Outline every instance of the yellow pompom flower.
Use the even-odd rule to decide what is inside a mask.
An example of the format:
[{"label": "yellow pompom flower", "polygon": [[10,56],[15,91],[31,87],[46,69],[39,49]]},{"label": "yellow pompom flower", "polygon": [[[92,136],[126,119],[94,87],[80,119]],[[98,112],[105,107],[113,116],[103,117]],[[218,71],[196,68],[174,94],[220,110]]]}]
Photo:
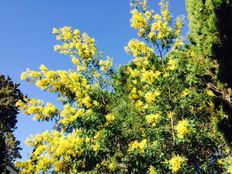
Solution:
[{"label": "yellow pompom flower", "polygon": [[54,79],[56,75],[57,74],[53,71],[49,71],[45,73],[45,77],[52,79]]},{"label": "yellow pompom flower", "polygon": [[232,174],[232,165],[230,165],[227,170],[228,173],[231,174]]},{"label": "yellow pompom flower", "polygon": [[75,29],[73,33],[75,34],[73,35],[79,36],[80,35],[80,31],[77,29]]},{"label": "yellow pompom flower", "polygon": [[155,168],[155,167],[151,165],[149,168],[149,174],[155,174],[156,173]]},{"label": "yellow pompom flower", "polygon": [[181,96],[184,97],[185,97],[190,94],[191,91],[188,89],[184,89],[184,91],[183,91]]},{"label": "yellow pompom flower", "polygon": [[21,78],[20,76],[21,80],[26,80],[27,78],[27,74],[28,73],[25,72],[21,73]]},{"label": "yellow pompom flower", "polygon": [[94,140],[99,140],[101,137],[101,132],[97,132],[95,136],[94,135]]},{"label": "yellow pompom flower", "polygon": [[151,11],[147,11],[146,10],[145,15],[148,20],[151,20],[154,12],[153,10],[149,10]]},{"label": "yellow pompom flower", "polygon": [[184,44],[183,40],[181,38],[177,38],[175,41],[174,45],[173,43],[173,48],[171,49],[177,49],[183,46]]},{"label": "yellow pompom flower", "polygon": [[52,31],[53,34],[58,34],[60,32],[59,29],[58,29],[54,27]]},{"label": "yellow pompom flower", "polygon": [[41,65],[40,68],[41,71],[44,72],[48,71],[48,69],[45,65]]},{"label": "yellow pompom flower", "polygon": [[101,66],[101,70],[104,72],[107,72],[112,66],[112,60],[113,59],[109,58],[108,59],[104,61],[102,60],[99,61],[99,65]]},{"label": "yellow pompom flower", "polygon": [[215,96],[215,95],[212,90],[208,90],[210,89],[206,90],[206,94],[211,97]]},{"label": "yellow pompom flower", "polygon": [[153,103],[155,101],[155,97],[154,97],[152,92],[147,92],[145,95],[145,99],[147,103]]},{"label": "yellow pompom flower", "polygon": [[33,106],[30,107],[25,111],[29,114],[36,114],[38,112],[38,108]]},{"label": "yellow pompom flower", "polygon": [[92,145],[92,147],[95,152],[99,151],[100,147],[100,145],[99,144],[96,144]]},{"label": "yellow pompom flower", "polygon": [[131,22],[131,27],[137,29],[143,29],[147,27],[147,22],[145,18],[142,13],[141,13],[136,9],[135,9],[131,11],[132,15]]},{"label": "yellow pompom flower", "polygon": [[144,42],[138,41],[140,40],[132,39],[134,40],[130,40],[127,47],[125,47],[125,51],[130,54],[131,54],[135,57],[143,56],[145,58],[143,59],[148,58],[152,55],[153,55],[154,51],[152,48],[148,47],[146,43]]},{"label": "yellow pompom flower", "polygon": [[181,33],[181,30],[183,26],[183,22],[181,18],[179,17],[178,17],[175,22],[175,33],[174,33],[177,38]]},{"label": "yellow pompom flower", "polygon": [[160,114],[150,114],[145,117],[148,124],[151,124],[152,126],[156,126],[156,124],[160,122],[161,118]]},{"label": "yellow pompom flower", "polygon": [[177,69],[177,64],[176,60],[172,59],[170,59],[167,64],[168,66],[167,65],[167,70],[169,70],[173,71]]},{"label": "yellow pompom flower", "polygon": [[80,64],[79,60],[77,58],[73,57],[72,60],[73,64],[78,65]]},{"label": "yellow pompom flower", "polygon": [[115,115],[111,113],[109,115],[108,113],[105,117],[107,122],[111,123],[112,122],[115,120]]},{"label": "yellow pompom flower", "polygon": [[139,144],[139,147],[142,153],[144,153],[144,150],[147,143],[147,139],[142,140]]},{"label": "yellow pompom flower", "polygon": [[168,8],[164,9],[161,11],[161,12],[164,19],[164,20],[169,22],[171,20],[170,11],[169,12]]},{"label": "yellow pompom flower", "polygon": [[88,137],[86,137],[85,140],[86,143],[90,143],[91,139]]},{"label": "yellow pompom flower", "polygon": [[135,103],[135,107],[138,111],[142,111],[144,106],[144,104],[141,100],[137,100]]},{"label": "yellow pompom flower", "polygon": [[187,161],[186,158],[178,155],[176,155],[172,157],[169,161],[170,169],[171,169],[173,173],[175,173],[179,172],[182,166],[185,165],[186,161]]},{"label": "yellow pompom flower", "polygon": [[190,124],[188,120],[186,119],[179,121],[175,127],[175,129],[177,132],[177,137],[181,139],[182,139],[187,135],[190,133]]},{"label": "yellow pompom flower", "polygon": [[91,98],[88,96],[84,97],[82,100],[82,104],[88,108],[92,106],[91,102]]},{"label": "yellow pompom flower", "polygon": [[144,153],[146,145],[147,145],[147,139],[144,139],[140,142],[137,141],[137,140],[130,143],[129,145],[128,152],[132,152],[136,150],[138,150],[139,153],[142,154]]},{"label": "yellow pompom flower", "polygon": [[36,81],[35,85],[41,89],[45,89],[47,86],[49,84],[47,79],[45,77],[44,79],[38,80]]},{"label": "yellow pompom flower", "polygon": [[151,70],[147,70],[149,71],[144,70],[141,76],[141,81],[149,84],[152,84],[155,80],[159,74],[157,74],[153,71]]},{"label": "yellow pompom flower", "polygon": [[222,165],[224,164],[224,159],[218,159],[217,162],[217,164]]},{"label": "yellow pompom flower", "polygon": [[152,92],[150,91],[144,94],[146,95],[144,96],[146,101],[146,102],[150,104],[154,102],[157,96],[158,97],[160,95],[160,91],[156,90],[158,91]]},{"label": "yellow pompom flower", "polygon": [[117,167],[116,163],[115,162],[111,162],[109,165],[109,169],[110,171],[114,171]]}]

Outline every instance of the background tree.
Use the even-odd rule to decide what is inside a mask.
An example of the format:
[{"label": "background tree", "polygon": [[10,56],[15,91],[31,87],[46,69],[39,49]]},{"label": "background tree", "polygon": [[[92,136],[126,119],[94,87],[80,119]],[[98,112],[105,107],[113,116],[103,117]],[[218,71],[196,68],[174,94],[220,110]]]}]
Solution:
[{"label": "background tree", "polygon": [[15,160],[15,159],[21,157],[19,153],[20,147],[18,146],[19,144],[19,140],[18,142],[13,134],[13,133],[16,128],[18,109],[16,106],[16,102],[19,100],[23,100],[23,95],[19,89],[18,88],[19,85],[12,82],[12,81],[8,76],[7,79],[4,75],[0,75],[0,173],[7,173],[6,169],[7,163],[16,161]]},{"label": "background tree", "polygon": [[[231,78],[232,72],[231,66],[232,66],[231,50],[232,40],[232,2],[224,0],[205,0],[207,1],[199,0],[186,0],[187,5],[188,15],[190,26],[190,33],[191,49],[195,51],[193,52],[204,61],[214,61],[215,65],[210,69],[210,73],[206,79],[205,77],[205,82],[214,92],[214,94],[218,96],[214,98],[214,102],[218,108],[223,107],[224,115],[218,121],[218,127],[223,133],[227,141],[231,143],[232,141],[231,129],[232,123],[232,91],[231,93],[232,82]],[[214,68],[218,66],[218,68]]]},{"label": "background tree", "polygon": [[190,35],[190,40],[197,53],[203,57],[209,57],[217,60],[219,65],[219,71],[217,75],[222,82],[226,83],[227,86],[231,87],[232,83],[230,78],[232,74],[231,68],[232,62],[231,56],[232,30],[232,25],[231,21],[232,15],[232,2],[225,0],[187,0],[186,2],[187,6],[189,22],[191,34]]},{"label": "background tree", "polygon": [[[211,60],[211,39],[216,42],[217,38],[211,33],[204,39],[194,33],[190,38],[193,43],[189,45],[184,44],[181,34],[182,18],[172,19],[167,0],[161,0],[159,14],[148,8],[147,1],[139,0],[133,0],[132,5],[131,27],[137,30],[139,38],[131,40],[125,48],[126,52],[132,56],[132,61],[128,64],[120,67],[117,71],[113,69],[111,59],[103,59],[102,53],[97,50],[94,39],[76,29],[75,31],[70,27],[54,28],[53,32],[61,43],[53,48],[60,53],[70,55],[75,69],[53,71],[42,65],[39,71],[28,70],[22,74],[22,79],[34,84],[43,90],[57,94],[59,101],[63,104],[63,108],[58,108],[52,104],[34,98],[28,99],[26,104],[20,101],[16,104],[27,114],[32,114],[36,120],[43,121],[55,120],[54,130],[44,132],[28,139],[27,143],[34,148],[29,160],[17,164],[22,169],[21,173],[148,173],[223,173],[232,173],[232,161],[230,145],[223,138],[217,128],[217,121],[225,116],[225,111],[214,103],[216,96],[211,86],[206,86],[211,78],[215,84],[223,84],[212,74],[212,70],[218,72],[218,63]],[[214,20],[214,16],[208,18]]]}]

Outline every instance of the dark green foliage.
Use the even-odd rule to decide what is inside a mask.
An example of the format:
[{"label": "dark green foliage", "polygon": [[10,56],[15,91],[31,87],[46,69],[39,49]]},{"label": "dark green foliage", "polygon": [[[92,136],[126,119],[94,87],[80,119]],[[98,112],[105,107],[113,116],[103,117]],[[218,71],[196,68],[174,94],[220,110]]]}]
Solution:
[{"label": "dark green foliage", "polygon": [[[206,81],[206,83],[211,83],[211,86],[215,86],[214,92],[217,94],[217,98],[215,99],[215,103],[219,110],[220,106],[228,117],[223,119],[219,121],[218,126],[219,130],[223,132],[227,141],[232,143],[232,134],[231,136],[232,128],[232,107],[231,102],[232,95],[229,91],[232,86],[232,47],[232,0],[187,0],[186,3],[188,12],[188,16],[190,24],[190,33],[189,37],[191,42],[191,47],[195,52],[197,57],[202,57],[205,59],[210,59],[210,61],[216,60],[219,68],[216,73],[212,67],[211,69],[213,76]],[[219,86],[224,86],[223,90],[218,87]],[[217,80],[213,80],[215,75]]]},{"label": "dark green foliage", "polygon": [[214,55],[213,52],[213,48],[216,43],[218,43],[218,37],[217,22],[217,18],[215,12],[215,6],[213,2],[213,0],[187,0],[186,3],[188,14],[190,33],[189,38],[193,47],[195,48],[200,56],[208,57],[212,57]]},{"label": "dark green foliage", "polygon": [[187,0],[186,2],[188,13],[190,32],[189,38],[192,44],[192,47],[195,49],[199,56],[207,57],[212,58],[217,60],[219,64],[219,71],[218,76],[220,81],[227,84],[230,88],[232,85],[232,79],[231,81],[232,71],[231,67],[232,65],[232,56],[231,58],[232,50],[232,1],[226,0]]},{"label": "dark green foliage", "polygon": [[220,44],[215,47],[214,52],[215,56],[218,61],[220,66],[219,71],[220,69],[219,75],[219,79],[223,82],[227,83],[229,87],[232,87],[232,82],[231,78],[232,74],[232,47],[232,1],[223,1],[220,3],[218,3],[217,7],[215,10],[216,17],[217,17],[219,37],[220,41]]},{"label": "dark green foliage", "polygon": [[23,95],[19,89],[18,88],[19,84],[14,84],[8,76],[7,79],[4,75],[0,75],[0,173],[4,173],[6,169],[5,169],[7,161],[8,162],[12,162],[17,158],[21,157],[19,153],[20,147],[18,146],[20,142],[16,140],[13,134],[13,133],[16,128],[18,110],[16,106],[15,107],[16,102],[20,99],[22,100],[23,99]]}]

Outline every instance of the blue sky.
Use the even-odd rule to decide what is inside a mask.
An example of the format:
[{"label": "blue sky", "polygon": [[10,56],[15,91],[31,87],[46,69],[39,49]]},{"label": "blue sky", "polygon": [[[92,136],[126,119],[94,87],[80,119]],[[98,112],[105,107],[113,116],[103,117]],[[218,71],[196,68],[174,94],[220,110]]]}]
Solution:
[{"label": "blue sky", "polygon": [[[30,97],[34,97],[42,99],[49,102],[57,103],[55,95],[43,92],[32,85],[20,80],[20,74],[28,68],[36,71],[40,65],[44,64],[50,69],[68,69],[73,67],[68,56],[63,56],[53,51],[53,45],[57,43],[54,36],[51,32],[53,27],[71,26],[89,34],[96,39],[99,50],[103,51],[107,55],[114,58],[114,62],[118,65],[127,63],[131,58],[124,52],[124,48],[130,39],[137,38],[136,33],[130,26],[130,11],[129,0],[51,0],[0,0],[0,74],[9,75],[14,81],[21,84],[20,88],[22,92]],[[52,128],[52,123],[39,123],[32,120],[32,116],[26,116],[21,113],[18,116],[18,128],[15,133],[17,139],[21,141],[21,146],[23,149],[21,152],[24,160],[27,159],[30,149],[24,143],[26,137],[42,132],[44,130]],[[182,15],[186,16],[185,5],[185,1],[170,0],[171,11],[173,16]],[[158,11],[158,0],[149,0],[156,11]],[[187,32],[187,27],[185,27],[183,32]]]}]

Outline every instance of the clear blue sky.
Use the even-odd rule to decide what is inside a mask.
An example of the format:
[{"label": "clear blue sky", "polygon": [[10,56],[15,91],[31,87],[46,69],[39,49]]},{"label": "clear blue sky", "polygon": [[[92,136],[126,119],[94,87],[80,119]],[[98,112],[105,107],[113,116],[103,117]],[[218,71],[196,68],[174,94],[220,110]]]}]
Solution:
[{"label": "clear blue sky", "polygon": [[[40,65],[44,64],[51,69],[66,69],[73,68],[68,56],[62,56],[53,51],[53,45],[57,43],[54,36],[51,32],[53,27],[71,26],[89,34],[97,40],[98,48],[107,55],[114,58],[115,64],[124,64],[130,61],[130,57],[124,52],[124,48],[130,39],[137,37],[135,31],[130,28],[130,11],[129,0],[0,0],[0,74],[9,75],[14,81],[21,84],[20,88],[22,92],[30,97],[34,97],[42,99],[49,102],[57,103],[54,95],[40,91],[39,89],[30,84],[20,81],[20,74],[27,68],[37,70]],[[42,132],[44,130],[53,128],[51,123],[39,123],[32,120],[32,116],[26,116],[20,113],[18,116],[18,128],[15,133],[17,139],[21,141],[21,146],[23,149],[21,152],[24,160],[27,159],[30,149],[24,143],[26,137]],[[182,15],[186,16],[185,5],[185,0],[170,0],[171,9],[173,16]],[[158,0],[150,0],[155,11],[158,11]],[[187,31],[187,27],[185,27],[185,32]]]}]

